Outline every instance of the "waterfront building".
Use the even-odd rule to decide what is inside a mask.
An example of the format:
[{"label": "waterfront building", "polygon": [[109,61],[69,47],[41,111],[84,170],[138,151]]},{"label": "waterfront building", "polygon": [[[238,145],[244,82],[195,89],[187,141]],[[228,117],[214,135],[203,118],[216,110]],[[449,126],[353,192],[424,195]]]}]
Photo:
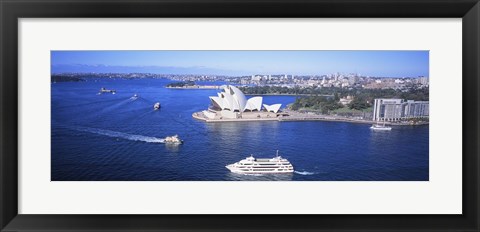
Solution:
[{"label": "waterfront building", "polygon": [[268,112],[276,113],[280,110],[281,104],[276,104],[270,105],[262,104],[264,98],[260,97],[253,97],[249,99],[246,98],[243,92],[236,87],[231,85],[225,85],[221,86],[222,92],[217,93],[218,96],[210,96],[211,103],[211,107],[209,107],[209,113],[204,113],[208,118],[213,118],[219,114],[223,118],[241,118],[243,113],[252,112],[258,112],[262,111],[262,106]]},{"label": "waterfront building", "polygon": [[405,117],[410,118],[428,117],[429,115],[429,102],[427,101],[416,101],[408,100],[405,105]]},{"label": "waterfront building", "polygon": [[373,120],[376,121],[398,121],[407,120],[413,118],[429,118],[429,101],[417,101],[409,100],[405,101],[402,99],[374,99]]}]

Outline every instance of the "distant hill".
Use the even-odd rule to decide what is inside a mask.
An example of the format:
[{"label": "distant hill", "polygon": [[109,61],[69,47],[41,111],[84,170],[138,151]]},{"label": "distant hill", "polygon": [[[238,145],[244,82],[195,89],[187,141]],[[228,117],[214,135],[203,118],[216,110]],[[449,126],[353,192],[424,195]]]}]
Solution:
[{"label": "distant hill", "polygon": [[180,67],[158,66],[120,66],[98,65],[69,64],[63,64],[59,65],[51,65],[51,73],[157,73],[180,74],[189,74],[212,75],[230,75],[234,73],[236,74],[239,73],[229,70],[225,70],[203,67],[202,66],[196,67]]},{"label": "distant hill", "polygon": [[76,77],[64,75],[51,75],[51,82],[78,82],[85,81],[84,79]]}]

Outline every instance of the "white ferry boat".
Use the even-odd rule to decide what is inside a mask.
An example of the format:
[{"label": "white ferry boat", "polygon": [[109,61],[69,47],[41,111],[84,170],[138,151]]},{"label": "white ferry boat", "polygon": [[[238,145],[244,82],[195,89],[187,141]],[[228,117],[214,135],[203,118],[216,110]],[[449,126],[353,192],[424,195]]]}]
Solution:
[{"label": "white ferry boat", "polygon": [[165,143],[168,144],[183,144],[183,140],[179,139],[178,135],[174,135],[172,136],[167,136],[164,140]]},{"label": "white ferry boat", "polygon": [[293,167],[289,161],[285,159],[278,155],[278,150],[277,152],[277,156],[273,158],[254,158],[253,155],[236,163],[232,164],[226,166],[227,169],[234,173],[247,174],[282,174],[293,173],[294,171]]}]

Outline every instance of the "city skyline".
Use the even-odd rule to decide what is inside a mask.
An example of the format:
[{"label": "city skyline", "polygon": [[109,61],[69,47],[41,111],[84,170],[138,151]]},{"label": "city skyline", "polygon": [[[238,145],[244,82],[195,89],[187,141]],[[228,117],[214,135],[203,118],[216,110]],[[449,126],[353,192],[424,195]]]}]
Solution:
[{"label": "city skyline", "polygon": [[408,77],[429,76],[429,51],[424,51],[51,51],[51,73],[80,72],[115,73],[147,73],[170,74],[219,75],[233,76],[261,74],[323,75],[333,73],[358,73],[364,76],[381,77]]}]

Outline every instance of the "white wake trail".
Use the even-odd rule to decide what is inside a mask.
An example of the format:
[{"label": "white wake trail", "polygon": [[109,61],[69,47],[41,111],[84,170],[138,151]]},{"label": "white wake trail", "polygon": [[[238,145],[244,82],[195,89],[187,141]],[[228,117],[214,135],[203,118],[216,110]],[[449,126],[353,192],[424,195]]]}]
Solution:
[{"label": "white wake trail", "polygon": [[93,128],[79,127],[74,128],[74,129],[79,131],[92,133],[102,135],[104,135],[109,137],[120,138],[133,141],[140,141],[150,143],[163,143],[165,142],[163,138],[161,138],[146,136],[130,134],[114,131],[102,129]]},{"label": "white wake trail", "polygon": [[304,171],[298,172],[300,171],[294,171],[294,173],[302,175],[313,175],[316,173]]}]

